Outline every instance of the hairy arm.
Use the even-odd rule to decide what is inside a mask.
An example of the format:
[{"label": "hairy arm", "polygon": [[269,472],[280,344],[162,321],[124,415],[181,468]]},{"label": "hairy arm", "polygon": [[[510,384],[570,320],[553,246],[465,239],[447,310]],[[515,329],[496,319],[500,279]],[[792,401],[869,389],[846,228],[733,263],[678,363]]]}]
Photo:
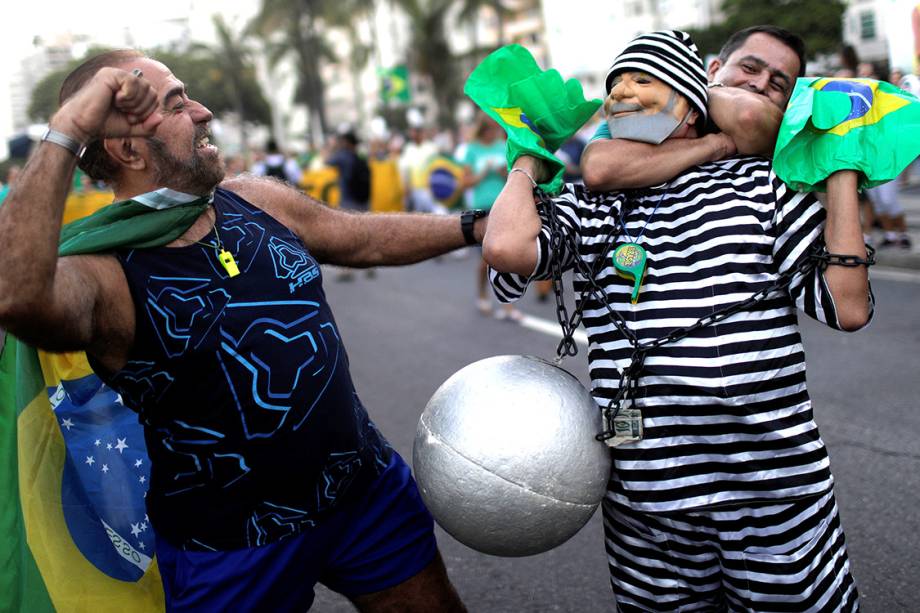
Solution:
[{"label": "hairy arm", "polygon": [[[827,213],[824,232],[824,237],[828,253],[852,255],[865,259],[867,254],[860,224],[857,195],[857,175],[855,171],[848,170],[834,173],[827,179],[827,201],[825,205]],[[870,315],[868,276],[868,270],[865,266],[849,267],[831,265],[824,272],[824,276],[835,303],[840,327],[846,330],[855,330],[865,325]]]},{"label": "hairy arm", "polygon": [[[63,212],[76,161],[73,153],[53,143],[42,142],[23,170],[0,211],[0,271],[0,327],[39,347],[55,350],[90,349],[107,337],[110,327],[126,323],[124,314],[112,316],[114,300],[123,299],[128,288],[115,258],[102,256],[82,256],[58,259],[57,252]],[[140,78],[118,69],[104,68],[51,118],[50,127],[83,143],[102,135],[120,136],[149,134],[160,120],[151,117],[156,105],[156,93]],[[131,311],[129,295],[126,310]]]},{"label": "hairy arm", "polygon": [[[293,188],[275,180],[244,175],[224,182],[223,187],[236,193],[267,212],[293,230],[321,262],[354,267],[364,267],[412,264],[459,248],[465,245],[458,217],[412,213],[375,214],[347,212],[333,209]],[[485,226],[485,219],[479,219],[474,230],[477,240],[481,240]]]},{"label": "hairy arm", "polygon": [[734,87],[710,87],[708,109],[713,121],[723,133],[730,137],[736,146],[738,154],[755,155],[772,158],[778,131],[784,112],[765,96],[754,92]]},{"label": "hairy arm", "polygon": [[733,154],[735,150],[732,140],[724,134],[709,134],[700,138],[690,138],[670,139],[658,145],[620,139],[600,139],[592,141],[586,148],[582,157],[583,180],[588,188],[594,191],[607,191],[650,186],[666,182],[689,168],[708,161],[714,161]]}]

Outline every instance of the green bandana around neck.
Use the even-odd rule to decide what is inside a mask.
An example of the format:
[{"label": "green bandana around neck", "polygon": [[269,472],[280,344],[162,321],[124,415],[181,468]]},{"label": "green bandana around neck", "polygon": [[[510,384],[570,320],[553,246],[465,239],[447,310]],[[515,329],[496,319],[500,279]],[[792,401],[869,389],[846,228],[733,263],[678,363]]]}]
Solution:
[{"label": "green bandana around neck", "polygon": [[62,228],[58,255],[63,256],[96,253],[125,247],[134,248],[150,248],[166,245],[182,235],[195,221],[213,200],[213,192],[202,197],[163,188],[103,207],[91,215],[71,222]]}]

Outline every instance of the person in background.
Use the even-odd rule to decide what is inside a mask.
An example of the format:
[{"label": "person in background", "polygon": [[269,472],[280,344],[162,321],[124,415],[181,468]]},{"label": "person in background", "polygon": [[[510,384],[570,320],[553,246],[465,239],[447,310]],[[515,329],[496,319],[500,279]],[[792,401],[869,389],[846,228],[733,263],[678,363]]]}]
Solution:
[{"label": "person in background", "polygon": [[430,190],[427,171],[430,164],[439,153],[438,147],[429,135],[429,131],[424,125],[420,116],[413,114],[408,131],[408,139],[403,147],[399,164],[404,186],[406,186],[407,210],[412,211],[446,214],[446,208],[435,200]]},{"label": "person in background", "polygon": [[5,179],[0,187],[0,204],[2,204],[21,171],[21,167],[17,164],[13,164],[8,168]]},{"label": "person in background", "polygon": [[[500,126],[483,113],[479,113],[475,119],[470,138],[463,148],[462,157],[457,160],[464,166],[464,184],[469,191],[469,197],[465,203],[469,209],[486,212],[490,210],[503,187],[507,176],[504,134]],[[492,314],[491,301],[488,296],[488,267],[480,255],[476,274],[477,292],[477,309],[484,315]],[[495,313],[495,318],[519,321],[524,315],[510,304],[503,304]]]},{"label": "person in background", "polygon": [[264,157],[254,164],[252,169],[252,173],[257,176],[264,176],[273,177],[295,186],[299,184],[301,176],[301,169],[295,160],[286,156],[279,148],[277,143],[272,137],[266,142],[265,153]]},{"label": "person in background", "polygon": [[[357,152],[358,139],[352,128],[347,125],[342,125],[332,142],[332,150],[326,161],[327,165],[337,168],[340,197],[339,208],[345,211],[360,212],[368,212],[371,192],[371,179],[370,170],[367,160]],[[337,275],[337,281],[350,281],[353,277],[353,273],[349,270],[342,269]],[[376,273],[373,268],[368,268],[365,273],[369,277],[374,277]]]}]

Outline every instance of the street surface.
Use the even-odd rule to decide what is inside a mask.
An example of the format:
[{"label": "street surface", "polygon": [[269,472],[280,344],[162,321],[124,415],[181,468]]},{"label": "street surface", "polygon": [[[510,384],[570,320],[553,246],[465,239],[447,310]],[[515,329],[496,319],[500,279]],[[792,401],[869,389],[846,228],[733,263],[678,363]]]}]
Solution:
[{"label": "street surface", "polygon": [[[819,427],[829,448],[839,504],[864,612],[896,613],[920,610],[920,412],[918,406],[920,379],[920,272],[873,268],[873,287],[878,305],[870,328],[854,334],[839,333],[802,317],[810,388]],[[409,461],[417,420],[432,393],[450,375],[470,362],[494,355],[524,353],[552,359],[559,336],[542,333],[535,328],[485,317],[474,309],[475,251],[462,260],[450,257],[405,268],[378,269],[376,279],[357,274],[353,282],[335,282],[335,272],[324,271],[324,284],[346,346],[358,392],[376,423],[401,455]],[[453,582],[471,612],[499,613],[613,611],[599,512],[571,541],[552,551],[527,558],[499,558],[474,552],[438,529],[439,544]],[[346,599],[319,586],[313,610],[321,613],[354,611]],[[519,303],[524,313],[551,323],[555,321],[553,299],[542,304],[530,293]],[[581,345],[579,355],[562,364],[586,383],[586,349]]]}]

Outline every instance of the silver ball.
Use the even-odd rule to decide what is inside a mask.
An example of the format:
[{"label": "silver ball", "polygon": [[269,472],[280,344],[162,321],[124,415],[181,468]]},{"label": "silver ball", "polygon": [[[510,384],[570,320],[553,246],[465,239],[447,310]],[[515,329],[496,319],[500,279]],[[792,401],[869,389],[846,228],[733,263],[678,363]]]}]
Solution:
[{"label": "silver ball", "polygon": [[472,363],[451,376],[433,395],[420,418],[413,450],[414,471],[424,501],[439,524],[457,540],[480,552],[503,556],[527,556],[547,551],[567,541],[590,519],[606,490],[611,464],[608,447],[594,438],[602,429],[601,411],[591,396],[574,376],[547,361],[529,356],[497,356]]}]

